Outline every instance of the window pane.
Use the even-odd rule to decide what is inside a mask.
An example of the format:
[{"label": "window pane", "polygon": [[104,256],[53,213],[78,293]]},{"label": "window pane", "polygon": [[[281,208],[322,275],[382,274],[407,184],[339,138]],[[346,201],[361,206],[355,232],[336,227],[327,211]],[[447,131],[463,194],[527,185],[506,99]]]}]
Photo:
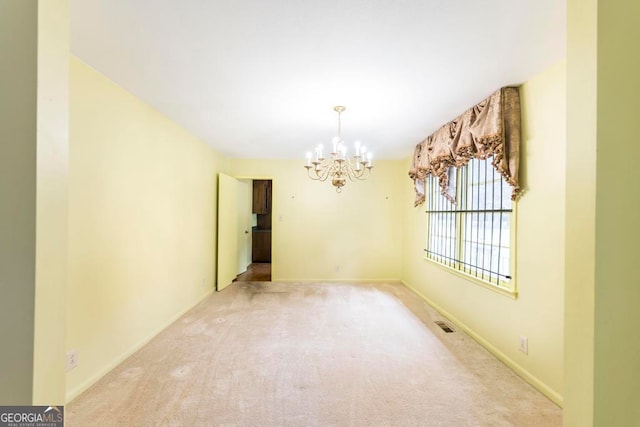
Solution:
[{"label": "window pane", "polygon": [[482,160],[473,159],[464,167],[456,170],[454,175],[450,170],[448,191],[451,196],[455,193],[457,204],[452,204],[443,197],[437,180],[432,177],[428,179],[429,209],[429,227],[427,239],[427,256],[431,259],[495,284],[503,283],[510,279],[510,222],[512,205],[510,188],[493,166],[490,159]]}]

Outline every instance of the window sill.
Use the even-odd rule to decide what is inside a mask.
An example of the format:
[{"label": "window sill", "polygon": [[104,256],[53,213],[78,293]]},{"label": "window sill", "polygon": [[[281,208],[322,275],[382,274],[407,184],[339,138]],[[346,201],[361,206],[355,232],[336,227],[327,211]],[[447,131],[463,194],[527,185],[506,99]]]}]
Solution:
[{"label": "window sill", "polygon": [[432,259],[424,255],[424,260],[444,270],[470,282],[499,294],[515,300],[519,297],[515,286],[515,281],[513,281],[513,288],[509,288],[490,283],[464,272],[453,268]]}]

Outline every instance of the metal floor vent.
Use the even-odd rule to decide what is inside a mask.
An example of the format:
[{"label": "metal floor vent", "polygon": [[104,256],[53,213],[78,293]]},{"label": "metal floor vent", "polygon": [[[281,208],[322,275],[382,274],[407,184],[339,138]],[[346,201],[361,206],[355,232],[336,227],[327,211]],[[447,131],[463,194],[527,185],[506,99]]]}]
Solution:
[{"label": "metal floor vent", "polygon": [[446,333],[452,333],[456,331],[450,326],[450,325],[443,321],[435,321],[436,324]]}]

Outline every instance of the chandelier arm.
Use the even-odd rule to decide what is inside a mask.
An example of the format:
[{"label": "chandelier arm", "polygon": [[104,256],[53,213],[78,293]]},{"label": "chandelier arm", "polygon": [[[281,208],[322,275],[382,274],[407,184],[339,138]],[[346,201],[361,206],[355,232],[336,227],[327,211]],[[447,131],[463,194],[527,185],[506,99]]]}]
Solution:
[{"label": "chandelier arm", "polygon": [[366,166],[363,164],[361,164],[361,168],[359,173],[355,176],[356,179],[362,181],[368,179],[369,176],[371,172],[371,167]]},{"label": "chandelier arm", "polygon": [[[359,161],[359,156],[356,156],[355,155],[353,165],[350,159],[345,162],[347,165],[346,167],[347,175],[350,181],[365,180],[367,175],[365,171],[365,167],[363,163]],[[358,165],[360,166],[360,169],[357,169]]]},{"label": "chandelier arm", "polygon": [[318,163],[313,166],[306,166],[309,178],[313,180],[322,182],[326,181],[329,175],[329,171],[327,165],[322,165]]}]

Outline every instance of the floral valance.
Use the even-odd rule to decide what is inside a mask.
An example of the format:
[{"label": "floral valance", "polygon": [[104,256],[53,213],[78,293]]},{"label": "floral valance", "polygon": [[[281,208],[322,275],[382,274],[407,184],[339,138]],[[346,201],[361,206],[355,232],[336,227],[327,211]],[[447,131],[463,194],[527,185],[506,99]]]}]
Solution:
[{"label": "floral valance", "polygon": [[432,175],[438,178],[443,196],[453,202],[453,198],[447,191],[450,168],[465,166],[472,158],[483,159],[492,158],[493,166],[513,188],[511,199],[515,201],[521,191],[518,180],[520,134],[520,105],[518,88],[506,87],[497,91],[483,101],[467,110],[463,114],[443,126],[416,146],[409,174],[414,183],[416,194],[415,207],[425,202],[424,182],[427,176]]}]

